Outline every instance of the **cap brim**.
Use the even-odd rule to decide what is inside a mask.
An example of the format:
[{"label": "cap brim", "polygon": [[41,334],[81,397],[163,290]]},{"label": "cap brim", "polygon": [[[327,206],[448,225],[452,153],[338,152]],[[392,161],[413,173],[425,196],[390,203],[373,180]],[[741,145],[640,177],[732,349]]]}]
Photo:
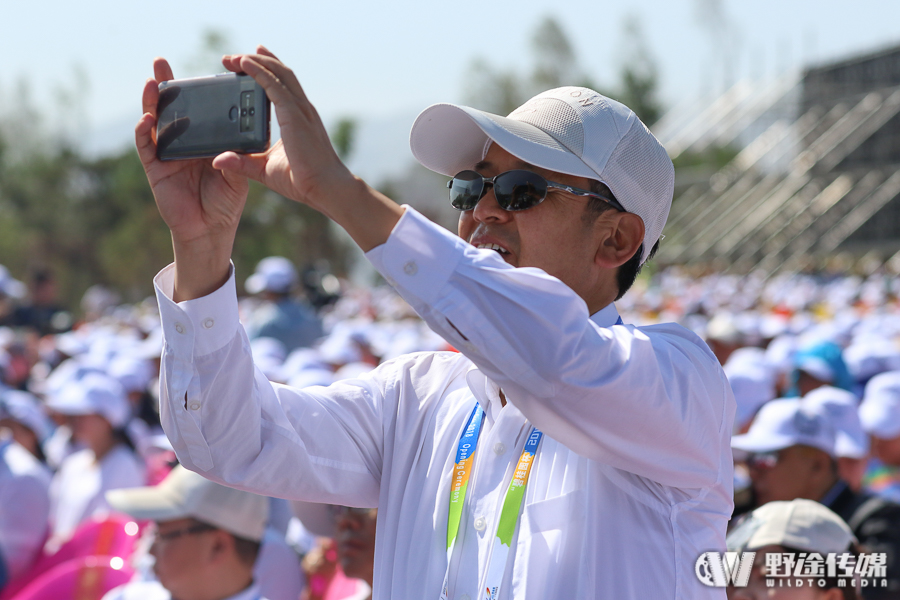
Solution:
[{"label": "cap brim", "polygon": [[488,140],[492,140],[514,156],[532,165],[553,171],[598,180],[601,176],[590,168],[575,154],[541,129],[530,124],[467,107],[450,104],[436,104],[424,110],[417,118],[412,127],[410,135],[410,145],[413,155],[423,166],[438,173],[451,177],[463,170],[470,169],[485,156]]},{"label": "cap brim", "polygon": [[119,489],[106,491],[106,498],[111,507],[117,511],[127,514],[139,520],[165,521],[191,517],[180,502],[166,493],[165,487],[159,486],[144,487]]},{"label": "cap brim", "polygon": [[771,435],[763,436],[755,435],[751,433],[744,434],[733,436],[731,442],[732,448],[749,452],[770,452],[783,449],[799,443],[792,437]]}]

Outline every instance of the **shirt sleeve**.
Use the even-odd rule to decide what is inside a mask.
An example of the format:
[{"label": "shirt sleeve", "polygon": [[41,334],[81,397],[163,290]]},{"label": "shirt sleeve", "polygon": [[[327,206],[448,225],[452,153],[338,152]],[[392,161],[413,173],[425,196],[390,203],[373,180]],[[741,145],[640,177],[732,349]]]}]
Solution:
[{"label": "shirt sleeve", "polygon": [[241,489],[277,497],[360,506],[376,506],[381,472],[383,440],[382,418],[385,389],[391,384],[385,368],[366,378],[322,388],[294,389],[270,382],[254,367],[246,334],[239,321],[234,272],[222,288],[205,297],[180,303],[172,302],[174,276],[172,264],[157,275],[155,282],[164,334],[160,388],[161,423],[181,463],[211,479]]},{"label": "shirt sleeve", "polygon": [[536,268],[512,268],[493,251],[477,249],[407,208],[387,242],[366,253],[369,260],[431,326],[502,387],[507,397],[534,425],[582,455],[670,486],[699,489],[719,482],[734,410],[729,386],[713,354],[699,338],[675,324],[643,328],[627,325],[600,327],[591,321],[585,302],[559,280]]}]

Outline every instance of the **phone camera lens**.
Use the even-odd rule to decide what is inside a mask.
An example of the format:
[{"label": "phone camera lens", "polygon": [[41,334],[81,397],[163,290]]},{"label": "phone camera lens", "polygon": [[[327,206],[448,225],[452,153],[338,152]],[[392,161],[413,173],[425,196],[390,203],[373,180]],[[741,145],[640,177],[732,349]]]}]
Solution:
[{"label": "phone camera lens", "polygon": [[255,109],[254,107],[250,107],[249,110],[249,115],[251,116],[255,115]]},{"label": "phone camera lens", "polygon": [[241,115],[242,117],[247,116],[247,110],[246,108],[242,108],[241,111]]}]

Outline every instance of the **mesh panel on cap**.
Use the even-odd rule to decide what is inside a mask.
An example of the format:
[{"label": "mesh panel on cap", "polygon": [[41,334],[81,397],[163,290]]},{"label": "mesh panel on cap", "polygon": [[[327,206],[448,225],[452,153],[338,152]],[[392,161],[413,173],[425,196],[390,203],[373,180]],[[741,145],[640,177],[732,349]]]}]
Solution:
[{"label": "mesh panel on cap", "polygon": [[558,144],[551,144],[555,140],[538,134],[540,133],[524,125],[520,125],[515,121],[505,121],[502,126],[505,129],[516,136],[530,142],[553,148],[559,150],[560,148]]},{"label": "mesh panel on cap", "polygon": [[584,142],[584,129],[581,119],[576,111],[568,104],[561,100],[553,98],[539,98],[528,103],[510,114],[510,118],[536,126],[546,132],[580,158],[583,154]]},{"label": "mesh panel on cap", "polygon": [[628,211],[638,215],[643,219],[645,226],[645,236],[644,259],[659,238],[668,215],[672,199],[674,183],[674,168],[664,148],[639,120],[635,120],[632,126],[614,150],[603,172],[604,181],[608,183],[613,193]]}]

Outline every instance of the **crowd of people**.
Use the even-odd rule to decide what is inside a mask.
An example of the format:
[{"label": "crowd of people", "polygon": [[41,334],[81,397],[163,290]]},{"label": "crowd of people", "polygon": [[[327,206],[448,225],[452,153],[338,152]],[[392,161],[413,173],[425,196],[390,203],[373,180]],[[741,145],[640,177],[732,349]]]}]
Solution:
[{"label": "crowd of people", "polygon": [[[88,526],[119,514],[140,522],[144,539],[132,556],[135,580],[111,593],[109,598],[191,598],[191,586],[230,582],[217,573],[230,572],[239,591],[252,579],[270,600],[365,598],[371,589],[376,510],[264,499],[220,486],[180,467],[160,426],[157,399],[161,334],[153,304],[111,305],[96,307],[70,331],[46,334],[28,325],[2,328],[4,389],[0,397],[0,424],[3,428],[0,471],[0,553],[5,589],[20,591],[42,574],[38,567]],[[897,597],[900,585],[900,459],[900,277],[881,274],[866,277],[797,275],[772,279],[691,273],[671,267],[643,280],[620,307],[627,322],[679,321],[706,339],[722,363],[737,401],[733,446],[735,450],[735,521],[767,503],[811,498],[834,510],[866,551],[887,554],[887,586],[864,590],[865,598]],[[270,380],[299,387],[326,385],[364,373],[386,360],[414,351],[452,350],[389,287],[355,288],[346,284],[340,300],[318,312],[296,295],[296,271],[287,259],[270,257],[247,279],[241,307],[256,363]],[[198,568],[200,534],[220,530],[251,546],[206,571]],[[178,536],[184,536],[193,562],[175,557]],[[26,377],[14,365],[13,356],[29,357]],[[7,276],[5,290],[16,291],[18,282]],[[181,485],[178,494],[164,491]]]},{"label": "crowd of people", "polygon": [[[449,201],[460,213],[457,237],[363,183],[342,164],[294,73],[262,45],[255,54],[223,56],[224,68],[249,75],[267,91],[280,122],[282,139],[265,152],[172,164],[158,158],[155,129],[160,83],[175,79],[168,62],[157,58],[142,95],[144,113],[135,129],[137,149],[160,213],[172,233],[174,261],[155,277],[156,302],[122,307],[100,288],[89,290],[81,311],[64,311],[52,303],[52,277],[35,278],[29,302],[20,283],[0,268],[5,313],[1,328],[0,600],[75,598],[207,600],[421,598],[424,592],[442,599],[691,598],[747,598],[876,599],[900,596],[900,279],[894,275],[735,275],[664,269],[634,285],[642,266],[656,252],[672,201],[675,170],[665,150],[629,108],[584,87],[561,87],[538,94],[506,117],[445,103],[422,111],[410,133],[412,153],[425,167],[449,177]],[[287,258],[269,256],[240,287],[231,257],[250,179],[327,215],[349,234],[390,287],[345,290],[334,304],[317,312],[295,294],[298,275]]]}]

